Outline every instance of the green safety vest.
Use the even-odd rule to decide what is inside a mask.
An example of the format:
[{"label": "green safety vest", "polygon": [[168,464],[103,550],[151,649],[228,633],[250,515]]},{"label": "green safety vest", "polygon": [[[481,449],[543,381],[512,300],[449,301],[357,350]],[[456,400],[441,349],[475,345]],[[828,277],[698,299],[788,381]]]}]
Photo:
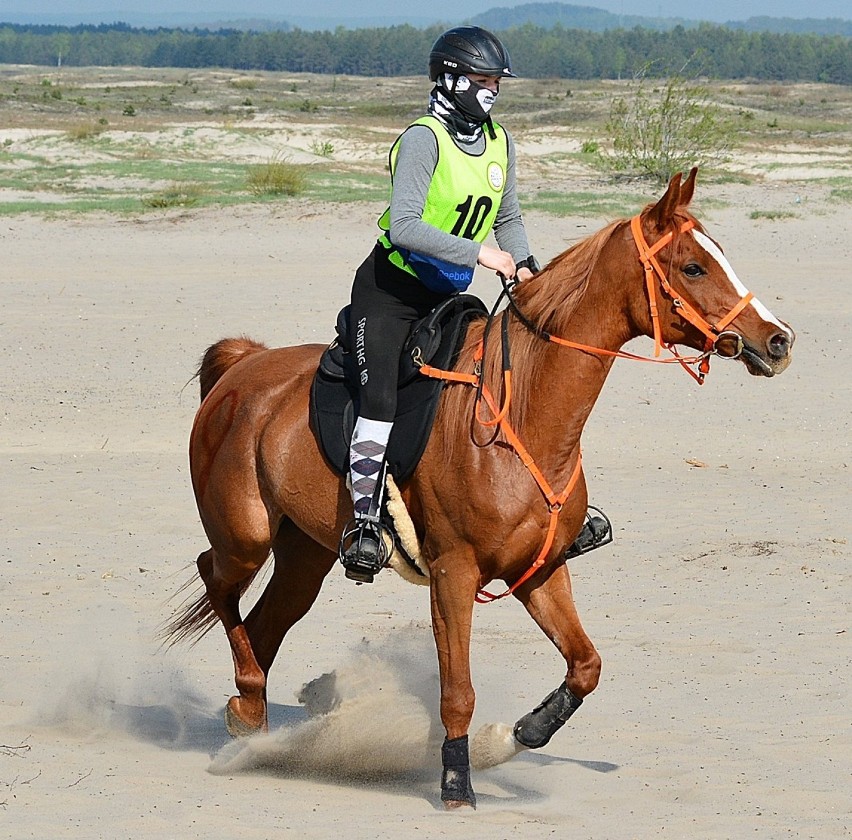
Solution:
[{"label": "green safety vest", "polygon": [[[505,185],[508,162],[508,143],[505,132],[497,123],[493,123],[497,139],[493,140],[485,132],[485,150],[480,155],[470,155],[459,149],[449,134],[435,117],[426,115],[411,125],[426,125],[434,132],[438,146],[438,161],[429,186],[421,219],[425,222],[445,232],[481,243],[491,231],[500,206]],[[465,290],[473,278],[473,269],[395,247],[387,235],[390,227],[390,207],[379,218],[378,224],[382,231],[378,241],[388,250],[391,263],[417,277],[433,291],[449,293]],[[391,147],[389,158],[392,181],[395,172],[401,135]]]}]

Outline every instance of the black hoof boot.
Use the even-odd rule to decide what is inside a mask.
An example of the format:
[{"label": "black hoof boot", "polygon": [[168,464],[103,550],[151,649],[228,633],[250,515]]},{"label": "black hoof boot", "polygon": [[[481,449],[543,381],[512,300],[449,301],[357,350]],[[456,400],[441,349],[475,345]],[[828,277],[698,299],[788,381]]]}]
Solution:
[{"label": "black hoof boot", "polygon": [[566,551],[564,556],[566,560],[608,544],[613,541],[612,527],[609,519],[601,510],[593,506],[589,506],[586,515],[585,521],[581,530],[576,539]]},{"label": "black hoof boot", "polygon": [[388,563],[389,555],[383,536],[383,526],[377,521],[366,519],[355,519],[347,525],[341,538],[339,549],[339,559],[345,570],[345,576],[359,583],[373,583],[375,575]]},{"label": "black hoof boot", "polygon": [[446,737],[442,747],[442,757],[443,769],[441,787],[441,798],[447,808],[456,808],[464,806],[476,807],[476,799],[471,782],[468,735],[451,740]]},{"label": "black hoof boot", "polygon": [[513,732],[515,739],[524,746],[530,748],[539,748],[547,744],[554,733],[562,727],[583,702],[580,698],[575,697],[564,683],[546,697],[534,710],[523,717],[516,723]]}]

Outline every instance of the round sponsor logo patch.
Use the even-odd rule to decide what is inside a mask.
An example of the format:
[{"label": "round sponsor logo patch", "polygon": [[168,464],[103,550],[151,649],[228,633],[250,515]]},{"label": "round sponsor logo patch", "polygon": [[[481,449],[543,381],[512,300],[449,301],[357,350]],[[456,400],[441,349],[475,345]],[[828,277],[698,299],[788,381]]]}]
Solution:
[{"label": "round sponsor logo patch", "polygon": [[502,168],[498,162],[491,162],[488,167],[488,180],[492,188],[497,191],[502,190],[504,185],[504,173]]}]

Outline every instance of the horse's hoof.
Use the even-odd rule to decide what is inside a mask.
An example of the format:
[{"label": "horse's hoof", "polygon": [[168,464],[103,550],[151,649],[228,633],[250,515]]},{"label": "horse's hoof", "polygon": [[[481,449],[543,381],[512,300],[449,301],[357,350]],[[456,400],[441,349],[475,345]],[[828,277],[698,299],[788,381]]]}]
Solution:
[{"label": "horse's hoof", "polygon": [[508,761],[520,752],[527,748],[516,739],[511,726],[503,723],[484,724],[477,732],[471,742],[471,766],[476,770],[486,769]]},{"label": "horse's hoof", "polygon": [[475,803],[467,801],[455,800],[446,800],[442,802],[446,810],[455,810],[468,807],[474,810],[476,809]]},{"label": "horse's hoof", "polygon": [[240,715],[239,705],[242,698],[236,697],[231,697],[226,706],[224,716],[226,729],[230,736],[234,738],[239,738],[248,737],[268,730],[265,713],[262,715],[260,721],[256,723],[246,719]]}]

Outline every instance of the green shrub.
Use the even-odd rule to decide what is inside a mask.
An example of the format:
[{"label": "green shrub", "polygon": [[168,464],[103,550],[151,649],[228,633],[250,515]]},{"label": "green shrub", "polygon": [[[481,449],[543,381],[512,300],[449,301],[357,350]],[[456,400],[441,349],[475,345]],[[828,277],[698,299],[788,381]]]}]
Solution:
[{"label": "green shrub", "polygon": [[334,147],[332,143],[328,141],[313,140],[310,146],[312,152],[320,157],[329,158],[334,154]]},{"label": "green shrub", "polygon": [[648,79],[643,73],[632,82],[628,94],[613,100],[606,129],[612,144],[612,151],[600,152],[599,165],[620,174],[665,182],[678,172],[685,172],[693,166],[706,166],[720,163],[727,159],[734,134],[733,126],[722,117],[719,108],[710,101],[708,90],[695,82],[680,75],[674,75],[657,82]]}]

